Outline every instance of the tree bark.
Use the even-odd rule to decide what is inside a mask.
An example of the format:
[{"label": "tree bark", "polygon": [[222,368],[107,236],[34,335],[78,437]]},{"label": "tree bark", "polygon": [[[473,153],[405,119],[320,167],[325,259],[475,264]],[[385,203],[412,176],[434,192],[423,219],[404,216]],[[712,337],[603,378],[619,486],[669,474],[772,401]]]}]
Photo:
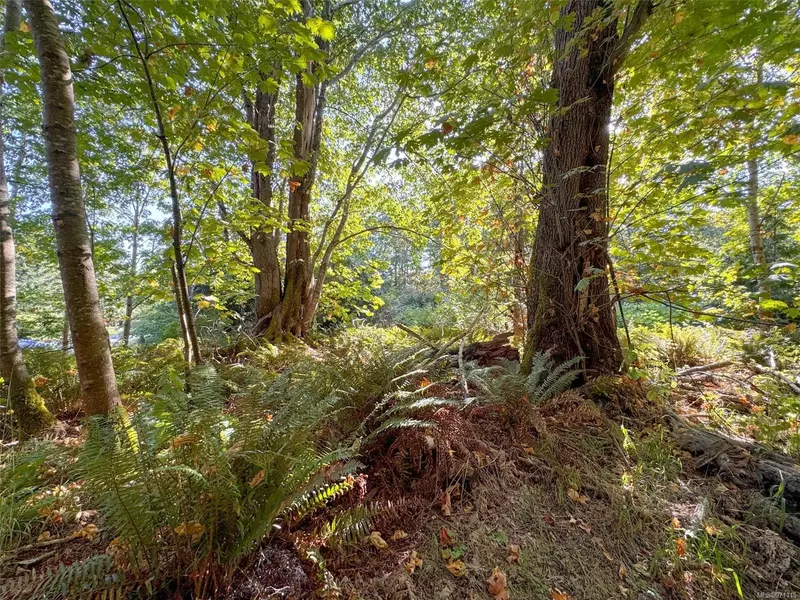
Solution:
[{"label": "tree bark", "polygon": [[301,74],[296,77],[295,94],[295,124],[293,138],[293,157],[296,169],[302,169],[301,174],[296,173],[290,181],[288,210],[289,228],[286,238],[286,256],[283,297],[274,311],[267,334],[268,338],[277,339],[287,334],[302,337],[306,332],[304,325],[304,311],[307,301],[311,279],[310,266],[310,202],[315,176],[315,160],[319,147],[323,106],[318,106],[318,94],[325,86],[307,86]]},{"label": "tree bark", "polygon": [[[142,207],[142,203],[137,199],[134,205],[134,215],[131,248],[130,275],[132,288],[138,269],[139,227]],[[122,339],[123,345],[127,347],[130,341],[132,315],[134,310],[134,297],[132,293],[129,293],[126,298],[125,313],[125,319],[123,325],[123,332]]]},{"label": "tree bark", "polygon": [[609,17],[587,28],[586,21],[596,12],[607,17],[612,6],[604,0],[570,0],[561,13],[574,14],[572,28],[556,30],[555,39],[556,60],[551,85],[559,91],[558,105],[548,125],[550,142],[543,154],[543,190],[539,208],[539,217],[530,266],[530,284],[525,368],[535,351],[549,351],[555,360],[562,361],[577,356],[584,357],[586,374],[616,373],[622,362],[621,350],[616,331],[616,320],[606,272],[608,239],[607,166],[609,155],[609,130],[616,69],[635,32],[643,23],[651,8],[648,0],[639,3],[621,37],[617,35],[617,20]]},{"label": "tree bark", "polygon": [[[255,274],[257,333],[268,331],[274,310],[281,302],[281,273],[278,255],[279,233],[277,228],[263,226],[256,229],[249,238],[249,243],[254,267],[258,270]],[[256,131],[267,146],[264,169],[253,163],[251,184],[253,197],[264,206],[268,215],[273,211],[273,173],[277,148],[276,139],[276,110],[279,90],[269,94],[260,89],[256,91],[255,103],[245,100],[248,124]],[[267,78],[266,74],[261,75],[262,80]]]},{"label": "tree bark", "polygon": [[49,182],[60,270],[85,412],[89,414],[107,414],[120,403],[107,333],[100,305],[81,186],[77,152],[77,141],[74,118],[74,95],[70,65],[56,15],[49,0],[24,0],[41,69],[44,135]]},{"label": "tree bark", "polygon": [[[28,371],[19,345],[16,321],[16,295],[15,246],[12,227],[9,190],[4,163],[4,139],[2,125],[0,120],[0,373],[7,385],[9,406],[13,411],[20,430],[26,435],[34,434],[53,422],[54,418],[45,406],[43,400],[37,392]],[[9,31],[18,31],[21,18],[21,5],[19,0],[7,0],[2,39],[0,37],[0,52],[5,52],[5,36]],[[0,71],[0,102],[2,102],[3,75]]]},{"label": "tree bark", "polygon": [[[748,177],[748,191],[746,201],[747,218],[749,235],[749,242],[752,259],[757,271],[758,289],[758,300],[769,299],[771,295],[766,280],[767,275],[766,271],[767,265],[762,237],[760,211],[758,200],[759,190],[759,167],[757,159],[753,158],[747,161]],[[759,306],[758,312],[760,320],[772,318],[772,312]]]}]

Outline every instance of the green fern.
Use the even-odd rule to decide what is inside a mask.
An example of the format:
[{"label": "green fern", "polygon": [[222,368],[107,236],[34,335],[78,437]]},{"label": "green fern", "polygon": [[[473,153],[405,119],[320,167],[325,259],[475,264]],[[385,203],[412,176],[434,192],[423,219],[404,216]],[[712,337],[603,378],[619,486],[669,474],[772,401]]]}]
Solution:
[{"label": "green fern", "polygon": [[116,571],[113,564],[113,560],[108,554],[100,554],[71,565],[61,565],[56,569],[52,569],[40,574],[33,573],[16,579],[6,584],[0,585],[0,597],[6,600],[45,600],[63,598],[92,600],[97,599],[109,600],[122,599],[127,590],[123,574]]}]

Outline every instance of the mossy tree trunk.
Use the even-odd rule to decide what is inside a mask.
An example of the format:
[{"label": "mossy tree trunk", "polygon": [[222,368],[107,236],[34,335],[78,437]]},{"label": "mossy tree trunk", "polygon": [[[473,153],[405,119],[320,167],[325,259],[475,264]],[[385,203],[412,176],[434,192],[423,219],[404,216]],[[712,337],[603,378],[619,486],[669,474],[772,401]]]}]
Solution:
[{"label": "mossy tree trunk", "polygon": [[[9,407],[13,410],[20,430],[27,435],[36,433],[55,420],[36,390],[25,363],[18,342],[18,335],[16,323],[16,292],[15,247],[11,219],[10,197],[4,162],[4,139],[0,122],[0,372],[8,388]],[[7,32],[19,30],[21,18],[21,7],[20,0],[7,0],[6,11],[2,37],[0,41],[0,52],[5,52],[5,36]],[[3,82],[0,71],[0,88]],[[0,101],[2,101],[2,90],[0,90]]]},{"label": "mossy tree trunk", "polygon": [[42,82],[43,130],[58,257],[67,311],[79,376],[84,409],[87,414],[107,414],[120,403],[107,333],[100,304],[86,219],[78,162],[73,83],[69,60],[56,15],[49,0],[24,0],[40,66]]}]

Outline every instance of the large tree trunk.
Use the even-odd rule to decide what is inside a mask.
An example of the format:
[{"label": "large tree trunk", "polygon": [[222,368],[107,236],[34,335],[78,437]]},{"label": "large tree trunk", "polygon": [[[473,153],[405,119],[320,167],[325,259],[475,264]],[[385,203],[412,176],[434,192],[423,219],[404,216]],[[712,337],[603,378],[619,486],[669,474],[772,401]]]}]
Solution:
[{"label": "large tree trunk", "polygon": [[48,175],[61,275],[85,411],[89,414],[106,414],[119,404],[120,399],[116,384],[109,341],[100,305],[81,188],[74,117],[74,95],[70,65],[55,13],[49,0],[24,0],[41,69],[44,131]]},{"label": "large tree trunk", "polygon": [[316,156],[318,152],[321,132],[322,110],[324,106],[323,86],[307,86],[301,74],[296,77],[295,98],[295,118],[293,156],[295,163],[303,166],[301,172],[296,172],[289,185],[289,200],[288,207],[289,229],[286,238],[286,257],[283,296],[279,305],[275,308],[267,335],[274,340],[288,334],[301,337],[307,332],[304,310],[307,304],[311,281],[310,225],[310,201],[316,173]]},{"label": "large tree trunk", "polygon": [[[273,313],[281,300],[281,273],[278,255],[279,230],[273,226],[263,226],[256,229],[249,238],[249,243],[254,267],[259,270],[255,273],[257,332],[262,333],[269,329]],[[253,164],[251,184],[253,197],[262,204],[269,218],[273,218],[273,175],[277,146],[275,136],[275,127],[278,90],[273,93],[265,93],[260,89],[256,91],[255,102],[246,101],[247,121],[267,145],[267,150],[264,165]],[[262,74],[262,80],[268,77]]]},{"label": "large tree trunk", "polygon": [[[37,432],[54,420],[38,394],[26,367],[18,341],[16,313],[15,248],[12,229],[9,192],[4,163],[4,140],[2,126],[0,121],[0,373],[8,386],[8,401],[22,432],[29,435]],[[7,0],[6,11],[2,37],[0,41],[0,52],[5,52],[5,33],[19,29],[21,8],[20,0]],[[3,79],[0,71],[0,101],[2,101],[2,89]]]},{"label": "large tree trunk", "polygon": [[[528,319],[529,331],[526,352],[528,358],[536,351],[548,351],[557,361],[583,355],[586,374],[614,373],[620,368],[622,357],[616,330],[616,320],[606,272],[608,240],[607,167],[609,152],[609,132],[615,72],[625,44],[629,44],[633,33],[627,26],[621,39],[617,34],[617,21],[609,17],[610,4],[604,0],[570,0],[562,11],[564,15],[574,14],[572,28],[557,30],[555,37],[556,59],[551,86],[559,90],[558,105],[549,123],[550,142],[544,153],[543,190],[539,208],[539,217],[531,262]],[[649,2],[642,0],[630,20],[630,26],[639,29],[649,11]],[[585,23],[593,13],[608,17],[587,30]]]}]

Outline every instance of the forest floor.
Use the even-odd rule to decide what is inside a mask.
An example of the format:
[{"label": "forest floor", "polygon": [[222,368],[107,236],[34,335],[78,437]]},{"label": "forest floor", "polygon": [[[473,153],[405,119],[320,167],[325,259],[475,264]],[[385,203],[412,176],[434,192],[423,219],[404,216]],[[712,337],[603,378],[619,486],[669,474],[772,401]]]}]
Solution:
[{"label": "forest floor", "polygon": [[[644,384],[625,378],[603,379],[561,394],[521,414],[511,404],[479,405],[460,410],[449,407],[431,409],[427,417],[439,424],[437,433],[415,428],[400,431],[363,451],[366,484],[360,502],[379,501],[390,507],[372,521],[372,532],[357,543],[322,549],[325,577],[298,549],[315,528],[313,521],[263,546],[238,575],[228,597],[240,600],[325,597],[368,600],[435,599],[531,599],[560,600],[750,598],[800,598],[800,507],[782,486],[767,486],[752,469],[748,458],[759,454],[751,439],[771,408],[747,369],[737,363],[681,377],[656,399]],[[41,513],[49,527],[0,559],[0,578],[22,589],[33,575],[110,550],[102,515],[90,508],[66,515]],[[715,431],[740,444],[708,451],[686,443],[686,426]],[[66,419],[50,437],[66,450],[82,445],[82,431],[77,421]],[[445,376],[424,393],[431,397],[461,397],[465,390],[455,368],[449,382]],[[40,495],[70,495],[81,482],[41,489]]]}]

